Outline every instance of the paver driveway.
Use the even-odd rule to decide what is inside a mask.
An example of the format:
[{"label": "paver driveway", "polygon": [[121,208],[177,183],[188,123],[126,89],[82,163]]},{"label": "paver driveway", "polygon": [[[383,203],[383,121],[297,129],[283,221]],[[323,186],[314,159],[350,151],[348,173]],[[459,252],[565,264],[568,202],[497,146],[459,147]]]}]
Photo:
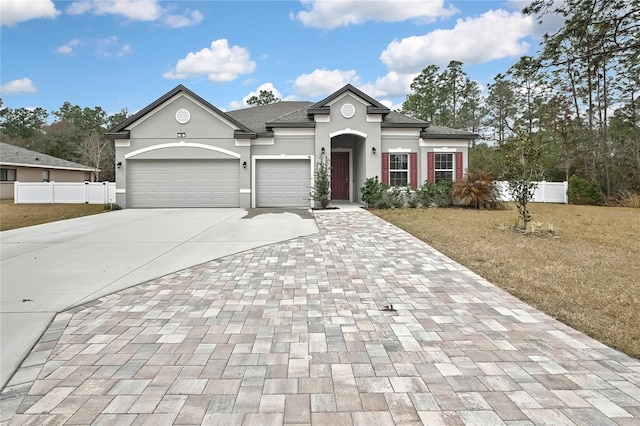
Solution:
[{"label": "paver driveway", "polygon": [[321,233],[211,261],[128,289],[60,314],[17,373],[38,376],[33,383],[8,387],[3,394],[3,410],[17,410],[11,424],[226,424],[317,424],[321,425],[448,424],[491,425],[640,424],[640,362],[605,346],[531,308],[406,233],[366,212],[317,214]]}]

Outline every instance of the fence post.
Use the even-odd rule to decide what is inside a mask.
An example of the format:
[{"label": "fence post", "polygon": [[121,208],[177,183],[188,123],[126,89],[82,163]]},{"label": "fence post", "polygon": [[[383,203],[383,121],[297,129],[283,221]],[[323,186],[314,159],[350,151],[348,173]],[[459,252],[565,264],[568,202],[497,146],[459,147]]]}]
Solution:
[{"label": "fence post", "polygon": [[564,203],[567,204],[568,204],[568,181],[564,181]]},{"label": "fence post", "polygon": [[20,182],[18,181],[14,181],[14,204],[18,204],[18,197],[19,191],[18,187]]},{"label": "fence post", "polygon": [[49,181],[51,182],[48,182],[51,189],[51,204],[55,204],[55,182],[53,181]]},{"label": "fence post", "polygon": [[546,181],[543,180],[541,183],[542,187],[542,198],[543,203],[545,203],[547,202],[546,195]]}]

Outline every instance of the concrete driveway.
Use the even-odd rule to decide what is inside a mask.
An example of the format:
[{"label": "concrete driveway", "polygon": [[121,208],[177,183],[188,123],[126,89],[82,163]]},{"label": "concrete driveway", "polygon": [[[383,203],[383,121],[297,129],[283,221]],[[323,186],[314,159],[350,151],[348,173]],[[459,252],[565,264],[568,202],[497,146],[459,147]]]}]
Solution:
[{"label": "concrete driveway", "polygon": [[0,339],[1,345],[0,374],[0,389],[4,386],[57,313],[82,303],[178,270],[245,250],[318,232],[318,227],[310,212],[302,210],[262,209],[249,211],[242,209],[156,209],[148,210],[129,209],[30,227],[0,233],[1,247]]}]

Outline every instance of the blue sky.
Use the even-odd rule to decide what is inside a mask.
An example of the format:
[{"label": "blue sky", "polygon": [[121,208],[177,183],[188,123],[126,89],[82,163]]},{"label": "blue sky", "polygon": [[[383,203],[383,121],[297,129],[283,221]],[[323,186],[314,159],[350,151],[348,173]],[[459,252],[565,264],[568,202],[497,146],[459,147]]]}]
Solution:
[{"label": "blue sky", "polygon": [[94,1],[2,0],[0,95],[6,107],[41,107],[50,111],[57,110],[65,101],[85,107],[100,106],[111,114],[125,107],[133,114],[179,84],[183,84],[221,109],[230,110],[244,107],[246,99],[260,90],[272,90],[280,98],[290,100],[320,100],[349,82],[392,108],[399,107],[408,93],[411,81],[426,66],[434,63],[443,67],[451,60],[461,60],[468,75],[483,87],[498,73],[504,72],[522,55],[536,53],[542,33],[550,28],[537,25],[535,19],[519,12],[526,3],[518,0],[499,1],[391,0],[209,1],[101,0]]}]

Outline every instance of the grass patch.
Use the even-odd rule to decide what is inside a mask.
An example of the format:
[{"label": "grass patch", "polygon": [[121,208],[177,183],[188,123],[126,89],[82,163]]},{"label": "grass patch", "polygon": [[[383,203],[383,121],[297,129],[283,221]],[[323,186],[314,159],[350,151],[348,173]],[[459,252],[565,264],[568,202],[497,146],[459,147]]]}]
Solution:
[{"label": "grass patch", "polygon": [[640,359],[640,209],[531,203],[534,221],[541,223],[541,228],[553,230],[552,235],[523,234],[504,231],[513,226],[517,213],[510,204],[508,211],[482,211],[459,209],[418,209],[372,210],[373,213],[407,231],[527,303],[604,343]]},{"label": "grass patch", "polygon": [[0,200],[0,231],[8,230],[62,220],[105,212],[105,206],[101,204],[14,204],[13,200]]}]

